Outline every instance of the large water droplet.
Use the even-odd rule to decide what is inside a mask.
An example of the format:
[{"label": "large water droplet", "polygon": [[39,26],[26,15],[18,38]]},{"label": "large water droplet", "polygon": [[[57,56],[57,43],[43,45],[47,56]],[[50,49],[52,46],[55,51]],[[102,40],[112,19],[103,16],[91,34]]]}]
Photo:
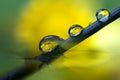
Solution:
[{"label": "large water droplet", "polygon": [[75,37],[79,35],[83,29],[83,27],[77,24],[74,25],[73,25],[69,28],[69,32],[68,32],[70,36],[71,37]]},{"label": "large water droplet", "polygon": [[64,40],[61,38],[57,36],[53,35],[50,35],[45,37],[40,41],[39,48],[40,50],[45,53],[48,52],[52,52],[50,51],[54,50],[55,47],[61,44]]},{"label": "large water droplet", "polygon": [[110,12],[106,9],[101,9],[97,11],[96,16],[97,20],[101,22],[106,22],[108,20],[110,16]]}]

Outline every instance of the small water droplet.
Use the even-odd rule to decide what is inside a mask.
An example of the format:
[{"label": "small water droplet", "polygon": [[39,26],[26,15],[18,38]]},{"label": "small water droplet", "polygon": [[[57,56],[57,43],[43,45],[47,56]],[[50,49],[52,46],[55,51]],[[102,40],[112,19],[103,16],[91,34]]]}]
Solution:
[{"label": "small water droplet", "polygon": [[71,37],[75,37],[79,35],[83,29],[83,27],[77,24],[74,25],[73,25],[69,28],[69,32],[68,32],[70,36]]},{"label": "small water droplet", "polygon": [[61,38],[57,36],[53,35],[50,35],[45,37],[40,41],[39,48],[40,50],[45,53],[46,52],[51,52],[57,45],[61,44],[64,40]]},{"label": "small water droplet", "polygon": [[110,12],[106,9],[101,9],[97,11],[96,16],[97,20],[101,22],[106,22],[108,20],[110,16]]}]

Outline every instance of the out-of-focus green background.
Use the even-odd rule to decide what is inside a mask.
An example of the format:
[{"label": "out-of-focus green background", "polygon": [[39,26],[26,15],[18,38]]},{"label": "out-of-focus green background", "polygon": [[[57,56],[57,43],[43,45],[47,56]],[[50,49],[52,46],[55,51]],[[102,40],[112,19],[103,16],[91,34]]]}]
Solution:
[{"label": "out-of-focus green background", "polygon": [[[9,71],[18,67],[24,63],[24,59],[22,59],[26,56],[34,56],[40,54],[38,47],[39,42],[42,38],[43,37],[47,35],[57,35],[65,39],[69,37],[68,35],[68,31],[69,27],[73,24],[79,24],[85,27],[96,20],[95,15],[97,10],[103,8],[105,8],[111,11],[113,9],[119,6],[120,6],[120,1],[110,0],[103,0],[99,1],[95,0],[64,0],[60,1],[52,0],[0,0],[0,65],[0,75],[4,74]],[[120,76],[119,72],[120,62],[120,42],[119,44],[120,38],[119,39],[120,29],[120,19],[117,20],[106,27],[80,44],[69,50],[62,56],[52,63],[45,66],[42,70],[38,71],[32,75],[29,76],[22,80],[120,80]]]}]

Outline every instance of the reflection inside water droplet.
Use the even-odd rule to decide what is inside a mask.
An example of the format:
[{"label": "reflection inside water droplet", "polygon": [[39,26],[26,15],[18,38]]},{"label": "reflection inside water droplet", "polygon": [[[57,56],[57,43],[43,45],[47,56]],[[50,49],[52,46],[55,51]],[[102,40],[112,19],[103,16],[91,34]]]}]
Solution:
[{"label": "reflection inside water droplet", "polygon": [[75,24],[76,25],[71,26],[68,33],[69,33],[70,37],[74,37],[79,35],[83,29],[83,27],[79,25]]},{"label": "reflection inside water droplet", "polygon": [[49,35],[51,36],[47,36],[45,37],[40,41],[39,48],[42,52],[50,52],[58,45],[63,41],[65,41],[63,39],[59,37],[54,35]]},{"label": "reflection inside water droplet", "polygon": [[104,9],[101,9],[97,11],[96,16],[97,20],[101,22],[105,22],[109,19],[110,15],[110,12],[108,10]]}]

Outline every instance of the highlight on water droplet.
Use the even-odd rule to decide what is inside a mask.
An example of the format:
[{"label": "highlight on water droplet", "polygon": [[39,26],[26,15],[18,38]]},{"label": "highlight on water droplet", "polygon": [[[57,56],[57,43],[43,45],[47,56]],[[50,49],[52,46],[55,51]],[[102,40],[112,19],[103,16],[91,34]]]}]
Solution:
[{"label": "highlight on water droplet", "polygon": [[69,29],[68,34],[69,32],[70,37],[75,37],[79,35],[83,29],[83,27],[77,24],[72,25]]},{"label": "highlight on water droplet", "polygon": [[97,11],[96,16],[97,20],[101,22],[106,22],[110,17],[110,12],[106,9],[101,9]]},{"label": "highlight on water droplet", "polygon": [[50,52],[55,49],[55,47],[61,44],[61,43],[65,40],[57,36],[53,35],[48,35],[50,36],[45,36],[40,42],[39,47],[40,51],[46,53],[46,52]]}]

